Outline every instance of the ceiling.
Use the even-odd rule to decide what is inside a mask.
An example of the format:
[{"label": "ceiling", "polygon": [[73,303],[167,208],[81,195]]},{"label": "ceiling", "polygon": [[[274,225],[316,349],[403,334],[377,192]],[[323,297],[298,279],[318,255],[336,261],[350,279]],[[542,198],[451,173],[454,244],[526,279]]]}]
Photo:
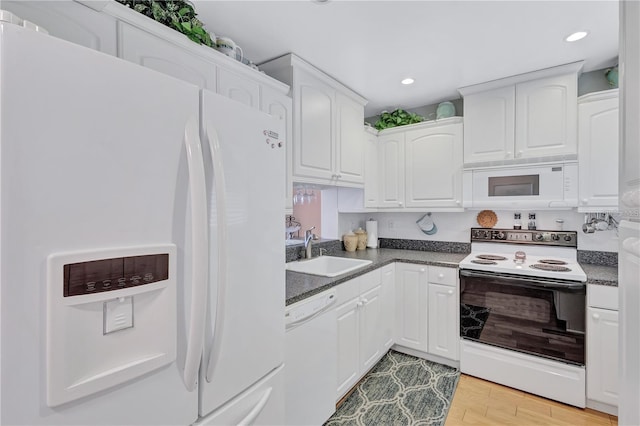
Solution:
[{"label": "ceiling", "polygon": [[[584,71],[600,69],[617,63],[618,39],[618,4],[616,0],[598,1],[409,1],[333,0],[323,3],[306,0],[282,1],[225,1],[195,0],[193,5],[210,32],[230,37],[243,49],[245,57],[258,64],[292,51],[370,101],[365,110],[365,117],[398,107],[408,109],[459,98],[457,88],[576,61],[585,60]],[[585,39],[572,43],[565,42],[564,38],[571,33],[586,29],[590,33]],[[406,77],[414,77],[415,83],[406,87],[399,82]]]}]

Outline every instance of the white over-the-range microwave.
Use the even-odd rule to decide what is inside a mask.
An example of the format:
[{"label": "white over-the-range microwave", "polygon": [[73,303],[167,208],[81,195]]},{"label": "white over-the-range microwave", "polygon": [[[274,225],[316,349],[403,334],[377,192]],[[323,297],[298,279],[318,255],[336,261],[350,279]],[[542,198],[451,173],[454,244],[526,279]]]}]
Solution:
[{"label": "white over-the-range microwave", "polygon": [[525,208],[548,209],[559,209],[577,207],[578,203],[578,167],[577,162],[564,162],[530,165],[517,165],[472,169],[463,171],[463,207],[467,208],[520,209]]}]

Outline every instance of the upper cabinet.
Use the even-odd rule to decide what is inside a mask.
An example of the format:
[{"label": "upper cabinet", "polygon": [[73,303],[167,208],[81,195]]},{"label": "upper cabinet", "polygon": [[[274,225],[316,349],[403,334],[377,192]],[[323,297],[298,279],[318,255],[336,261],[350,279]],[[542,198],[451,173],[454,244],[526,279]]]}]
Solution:
[{"label": "upper cabinet", "polygon": [[458,89],[464,98],[464,163],[471,165],[496,165],[496,162],[516,162],[520,160],[529,161],[533,158],[541,158],[575,156],[577,152],[576,124],[577,120],[577,77],[583,62],[579,62]]},{"label": "upper cabinet", "polygon": [[617,210],[618,206],[618,156],[619,134],[618,130],[619,106],[618,89],[587,94],[580,98],[578,104],[579,176],[579,199],[578,212],[593,212]]},{"label": "upper cabinet", "polygon": [[439,209],[451,211],[462,210],[462,172],[463,126],[461,116],[380,131],[378,138],[378,166],[379,178],[378,207],[388,209],[421,208]]},{"label": "upper cabinet", "polygon": [[293,110],[293,155],[292,174],[295,181],[343,186],[362,187],[364,183],[364,147],[365,141],[362,130],[366,100],[293,54],[289,54],[260,65],[268,74],[292,86]]},{"label": "upper cabinet", "polygon": [[116,18],[103,14],[75,1],[6,1],[2,0],[2,9],[10,11],[21,18],[32,22],[46,29],[50,35],[105,53],[117,56],[116,30]]}]

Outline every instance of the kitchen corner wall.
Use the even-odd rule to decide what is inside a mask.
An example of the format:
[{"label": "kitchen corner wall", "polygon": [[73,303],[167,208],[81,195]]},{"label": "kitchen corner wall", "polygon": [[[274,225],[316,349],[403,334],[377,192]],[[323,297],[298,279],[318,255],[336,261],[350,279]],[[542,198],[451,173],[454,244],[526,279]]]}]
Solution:
[{"label": "kitchen corner wall", "polygon": [[[476,218],[479,211],[467,211],[459,213],[432,213],[432,219],[438,229],[437,233],[430,236],[423,233],[418,227],[416,223],[425,213],[338,213],[338,234],[333,238],[339,238],[348,231],[360,227],[364,229],[366,220],[372,218],[378,221],[378,232],[380,238],[388,238],[435,241],[464,242],[468,243],[470,239],[470,227],[479,227]],[[564,219],[564,230],[578,232],[578,249],[609,252],[618,252],[618,240],[616,230],[599,231],[592,234],[586,234],[582,232],[582,225],[584,221],[584,214],[569,210],[560,210],[556,211],[530,211],[536,214],[537,229],[544,230],[556,230],[556,219]],[[509,229],[513,227],[513,211],[505,211],[495,210],[499,220],[494,228],[505,228]],[[529,211],[521,210],[523,229],[526,229],[527,220]]]}]

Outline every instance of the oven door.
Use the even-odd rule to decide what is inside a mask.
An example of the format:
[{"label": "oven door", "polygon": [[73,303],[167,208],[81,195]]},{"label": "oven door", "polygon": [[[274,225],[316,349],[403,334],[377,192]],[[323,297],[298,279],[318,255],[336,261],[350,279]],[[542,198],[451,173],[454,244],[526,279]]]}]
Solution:
[{"label": "oven door", "polygon": [[586,286],[583,282],[567,281],[460,269],[460,334],[463,338],[508,349],[584,366],[585,354],[585,316]]}]

